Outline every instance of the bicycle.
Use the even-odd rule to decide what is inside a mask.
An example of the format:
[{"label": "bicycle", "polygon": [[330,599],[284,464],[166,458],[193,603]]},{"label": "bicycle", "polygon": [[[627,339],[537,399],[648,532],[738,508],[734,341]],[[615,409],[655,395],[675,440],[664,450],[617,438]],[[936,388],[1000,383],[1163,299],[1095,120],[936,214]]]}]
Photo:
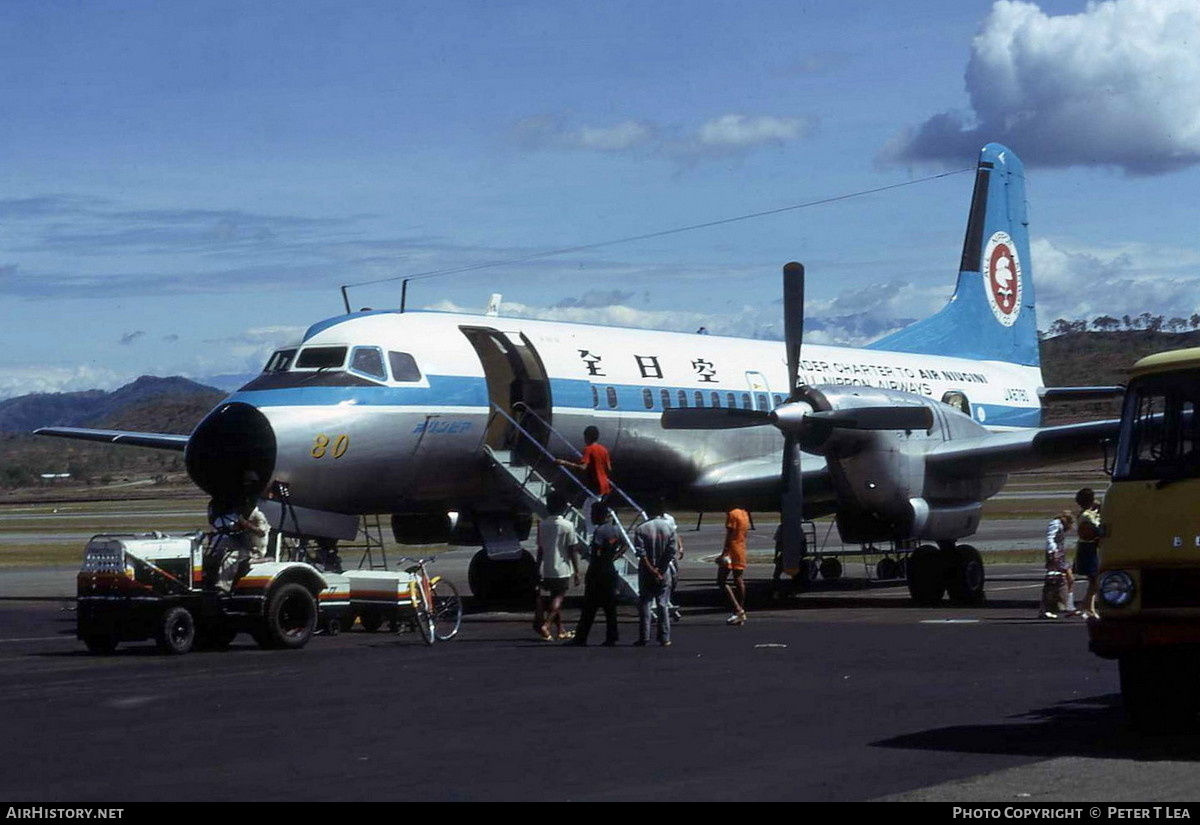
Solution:
[{"label": "bicycle", "polygon": [[414,562],[403,571],[410,575],[409,594],[414,613],[415,624],[427,645],[432,645],[437,640],[447,641],[455,637],[460,630],[462,615],[462,603],[456,588],[449,580],[438,576],[430,577],[425,566],[434,562],[435,558],[420,558],[400,557],[399,562]]}]

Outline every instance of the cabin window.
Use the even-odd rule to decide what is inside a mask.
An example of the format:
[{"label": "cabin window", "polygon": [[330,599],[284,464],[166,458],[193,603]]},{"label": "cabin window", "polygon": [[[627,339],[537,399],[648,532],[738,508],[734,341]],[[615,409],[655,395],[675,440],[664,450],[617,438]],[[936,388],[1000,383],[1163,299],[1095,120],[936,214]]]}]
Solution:
[{"label": "cabin window", "polygon": [[672,406],[670,392],[664,388],[661,392],[661,400],[663,409],[670,409]]},{"label": "cabin window", "polygon": [[716,392],[711,392],[711,406],[715,408],[721,407],[721,400],[720,393]]},{"label": "cabin window", "polygon": [[730,392],[726,394],[726,406],[732,408],[736,408],[737,404],[735,394]]},{"label": "cabin window", "polygon": [[783,404],[783,400],[782,396],[778,394],[773,394],[774,405],[777,407]]},{"label": "cabin window", "polygon": [[421,372],[413,356],[408,353],[389,351],[388,357],[393,379],[398,382],[415,382],[421,380]]},{"label": "cabin window", "polygon": [[764,393],[758,393],[756,396],[757,408],[764,411],[769,408],[768,396]]},{"label": "cabin window", "polygon": [[382,351],[376,347],[358,347],[353,350],[350,368],[354,371],[372,378],[383,380],[387,377],[384,365]]},{"label": "cabin window", "polygon": [[301,350],[296,363],[296,369],[341,369],[346,359],[347,347],[308,347]]},{"label": "cabin window", "polygon": [[704,396],[702,391],[696,391],[694,395],[695,407],[704,407]]},{"label": "cabin window", "polygon": [[599,400],[598,391],[596,387],[592,385],[591,389],[593,408],[599,408]]},{"label": "cabin window", "polygon": [[751,397],[749,393],[742,393],[742,405],[743,409],[752,409],[752,402]]},{"label": "cabin window", "polygon": [[617,393],[614,387],[610,386],[606,388],[606,395],[608,406],[615,409],[618,405],[618,400]]},{"label": "cabin window", "polygon": [[269,359],[263,370],[264,373],[270,373],[283,372],[288,370],[294,361],[297,350],[294,348],[276,351]]},{"label": "cabin window", "polygon": [[687,392],[683,390],[678,390],[678,405],[680,408],[684,408],[688,407],[688,403]]},{"label": "cabin window", "polygon": [[643,401],[646,409],[653,409],[654,405],[653,394],[650,389],[643,389]]}]

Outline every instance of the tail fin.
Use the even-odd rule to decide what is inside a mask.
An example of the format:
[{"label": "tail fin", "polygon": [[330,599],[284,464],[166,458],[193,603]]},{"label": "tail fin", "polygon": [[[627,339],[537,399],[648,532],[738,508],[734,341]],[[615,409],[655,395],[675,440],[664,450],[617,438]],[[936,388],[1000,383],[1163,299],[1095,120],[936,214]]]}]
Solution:
[{"label": "tail fin", "polygon": [[1023,163],[1013,152],[1000,144],[989,143],[981,150],[956,290],[949,303],[938,313],[871,344],[870,349],[955,356],[1039,366],[1039,356],[1032,270],[1030,262],[1027,209]]}]

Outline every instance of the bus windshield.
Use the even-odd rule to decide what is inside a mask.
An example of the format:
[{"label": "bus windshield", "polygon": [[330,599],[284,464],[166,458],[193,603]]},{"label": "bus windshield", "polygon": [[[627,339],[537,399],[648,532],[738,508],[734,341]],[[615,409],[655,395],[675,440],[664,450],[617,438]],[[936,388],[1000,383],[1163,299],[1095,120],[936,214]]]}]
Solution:
[{"label": "bus windshield", "polygon": [[1167,480],[1200,477],[1200,418],[1195,414],[1200,402],[1200,371],[1190,370],[1173,373],[1149,376],[1132,383],[1126,394],[1114,480]]}]

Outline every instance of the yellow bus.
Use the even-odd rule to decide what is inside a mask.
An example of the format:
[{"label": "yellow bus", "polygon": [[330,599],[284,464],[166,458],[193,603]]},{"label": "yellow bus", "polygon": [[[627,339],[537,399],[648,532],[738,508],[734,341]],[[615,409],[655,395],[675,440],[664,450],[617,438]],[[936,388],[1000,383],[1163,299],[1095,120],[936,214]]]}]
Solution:
[{"label": "yellow bus", "polygon": [[1112,482],[1103,501],[1097,618],[1088,621],[1091,652],[1118,661],[1123,702],[1132,723],[1141,728],[1173,729],[1192,725],[1200,708],[1200,414],[1200,347],[1151,355],[1138,361],[1130,371],[1112,473]]}]

